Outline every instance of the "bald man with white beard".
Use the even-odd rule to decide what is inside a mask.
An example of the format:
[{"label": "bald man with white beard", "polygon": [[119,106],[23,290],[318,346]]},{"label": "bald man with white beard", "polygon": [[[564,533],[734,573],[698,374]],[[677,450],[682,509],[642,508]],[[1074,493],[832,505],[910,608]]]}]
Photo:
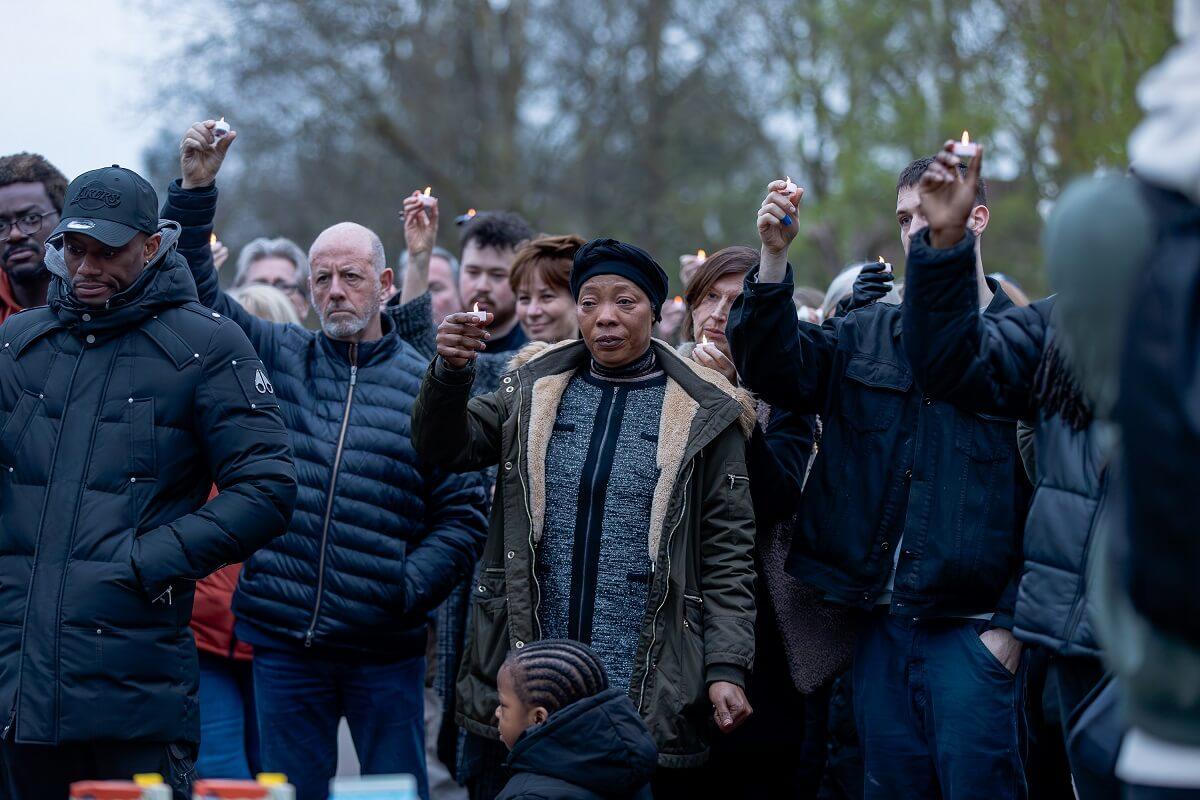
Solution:
[{"label": "bald man with white beard", "polygon": [[344,221],[324,230],[310,246],[310,295],[322,330],[270,323],[247,314],[219,288],[208,243],[217,201],[216,176],[237,132],[217,139],[211,119],[189,127],[181,143],[181,179],[171,186],[162,215],[183,225],[179,249],[191,266],[201,302],[241,324],[265,364],[266,399],[279,405],[291,434],[300,486],[295,515],[287,533],[246,563],[233,604],[237,636],[255,646],[254,679],[264,770],[287,773],[301,800],[322,800],[336,768],[338,720],[347,719],[364,774],[409,773],[417,776],[421,798],[428,798],[424,753],[423,690],[428,615],[473,568],[484,543],[486,499],[479,475],[451,475],[420,464],[409,439],[411,407],[428,364],[379,309],[394,280],[378,235],[359,224]]}]

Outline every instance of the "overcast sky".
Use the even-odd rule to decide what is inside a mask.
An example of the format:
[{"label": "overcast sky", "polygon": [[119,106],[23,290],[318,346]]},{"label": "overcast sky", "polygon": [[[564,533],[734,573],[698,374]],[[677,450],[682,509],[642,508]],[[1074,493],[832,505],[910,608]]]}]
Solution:
[{"label": "overcast sky", "polygon": [[144,3],[133,0],[55,0],[48,2],[5,0],[0,3],[6,36],[2,51],[5,104],[0,129],[0,155],[23,151],[39,152],[71,178],[86,170],[115,163],[142,171],[142,151],[151,139],[158,121],[153,117],[151,63],[165,52],[167,37],[152,23]]}]

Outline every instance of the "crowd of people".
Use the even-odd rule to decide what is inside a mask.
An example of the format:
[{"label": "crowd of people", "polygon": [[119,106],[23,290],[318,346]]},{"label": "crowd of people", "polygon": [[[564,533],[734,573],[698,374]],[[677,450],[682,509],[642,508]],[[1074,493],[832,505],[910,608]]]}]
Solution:
[{"label": "crowd of people", "polygon": [[158,771],[181,799],[195,778],[248,778],[260,770],[285,773],[301,800],[324,798],[338,765],[338,725],[345,720],[363,774],[410,773],[428,798],[1200,798],[1200,542],[1186,512],[1186,484],[1200,462],[1194,310],[1200,276],[1200,150],[1172,139],[1200,108],[1181,87],[1200,61],[1200,20],[1180,14],[1182,44],[1142,85],[1148,116],[1132,141],[1130,175],[1087,178],[1064,192],[1046,222],[1044,252],[1055,295],[1031,302],[1011,279],[983,268],[989,211],[983,145],[964,160],[952,141],[898,173],[894,212],[906,261],[903,286],[883,259],[851,263],[824,291],[796,285],[788,251],[804,224],[803,187],[771,179],[755,215],[758,242],[681,258],[682,296],[653,255],[627,241],[541,233],[511,210],[460,216],[459,253],[440,248],[438,199],[413,191],[399,210],[407,249],[392,268],[378,233],[350,221],[330,225],[308,247],[266,236],[243,246],[223,288],[218,273],[231,254],[213,233],[220,168],[239,135],[208,120],[190,125],[180,141],[180,172],[163,201],[141,175],[115,165],[68,178],[33,153],[0,157],[0,734],[0,794],[13,799],[65,797],[71,781]]}]

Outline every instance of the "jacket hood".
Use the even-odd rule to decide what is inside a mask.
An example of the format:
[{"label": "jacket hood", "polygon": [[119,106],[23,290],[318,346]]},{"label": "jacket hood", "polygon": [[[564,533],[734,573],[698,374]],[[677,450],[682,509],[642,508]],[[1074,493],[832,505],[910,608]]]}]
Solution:
[{"label": "jacket hood", "polygon": [[70,279],[62,249],[46,246],[45,264],[53,276],[47,295],[47,303],[51,311],[64,325],[84,331],[100,331],[117,329],[136,324],[163,309],[197,301],[196,287],[186,262],[176,250],[181,230],[178,223],[162,220],[159,226],[162,242],[156,256],[129,287],[111,297],[103,307],[88,306],[79,301],[70,290]]},{"label": "jacket hood", "polygon": [[515,772],[526,772],[549,776],[584,788],[603,796],[627,796],[650,781],[657,763],[657,749],[649,732],[626,692],[611,688],[603,692],[576,702],[551,715],[546,722],[523,733],[512,749],[507,764]]},{"label": "jacket hood", "polygon": [[[748,438],[752,435],[757,419],[757,402],[752,393],[745,389],[733,386],[722,374],[698,364],[689,357],[691,351],[683,344],[678,352],[665,342],[653,339],[652,343],[661,359],[670,359],[686,366],[697,376],[714,389],[732,399],[741,406],[742,412],[738,421],[743,434]],[[514,371],[528,365],[532,362],[549,354],[573,346],[582,346],[581,340],[570,339],[554,344],[538,341],[531,342],[520,349],[509,362],[508,369]]]}]

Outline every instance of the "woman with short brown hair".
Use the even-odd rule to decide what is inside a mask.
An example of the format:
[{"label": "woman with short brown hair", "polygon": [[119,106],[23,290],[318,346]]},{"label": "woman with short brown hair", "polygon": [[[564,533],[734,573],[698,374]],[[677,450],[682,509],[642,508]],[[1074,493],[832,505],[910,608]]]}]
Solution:
[{"label": "woman with short brown hair", "polygon": [[581,237],[574,235],[542,236],[532,240],[519,249],[511,267],[509,281],[516,299],[516,315],[529,340],[554,343],[579,337],[575,305],[569,286],[569,278],[574,255],[585,242]]}]

